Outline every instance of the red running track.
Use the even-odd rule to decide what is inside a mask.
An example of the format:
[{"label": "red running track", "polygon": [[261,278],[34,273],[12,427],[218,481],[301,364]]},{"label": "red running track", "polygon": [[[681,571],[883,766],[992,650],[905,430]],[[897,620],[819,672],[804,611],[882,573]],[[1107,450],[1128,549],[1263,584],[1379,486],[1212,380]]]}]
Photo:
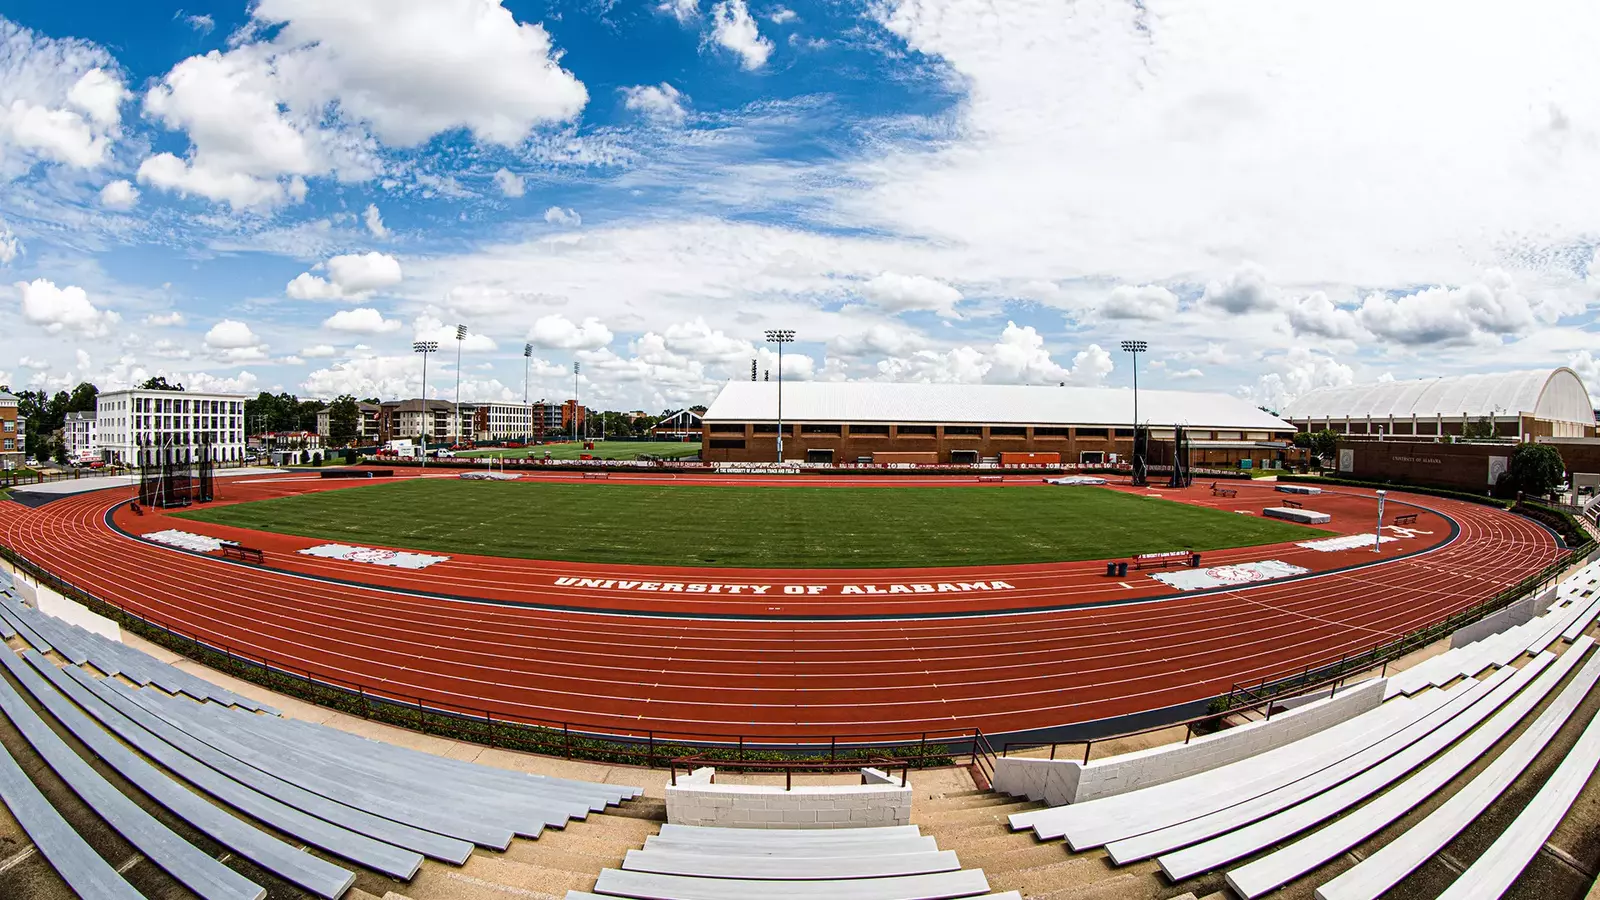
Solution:
[{"label": "red running track", "polygon": [[[1143,577],[1123,596],[1096,596],[1082,574],[1104,564],[1010,568],[1038,569],[1005,607],[1027,611],[937,618],[946,597],[886,597],[833,597],[813,612],[854,618],[824,620],[762,615],[743,599],[733,618],[707,618],[704,607],[675,612],[647,597],[629,601],[649,616],[570,609],[571,592],[530,588],[516,571],[480,574],[473,586],[494,598],[496,584],[527,606],[445,599],[389,587],[329,582],[321,574],[244,567],[139,541],[108,527],[105,517],[130,491],[113,489],[61,499],[36,509],[0,501],[0,541],[84,590],[215,645],[322,679],[433,706],[614,733],[762,739],[838,738],[969,730],[1006,734],[1133,713],[1211,697],[1238,683],[1280,676],[1361,651],[1483,600],[1559,557],[1552,535],[1526,519],[1479,505],[1426,497],[1399,497],[1460,530],[1453,539],[1414,555],[1290,581],[1195,595],[1151,595]],[[767,580],[804,582],[838,577],[839,572],[765,572]],[[376,567],[340,562],[339,577],[364,580]],[[948,577],[933,570],[897,574],[902,582]],[[432,584],[428,570],[403,576],[413,588]],[[1282,558],[1279,548],[1254,548],[1249,558]],[[1366,504],[1352,493],[1336,503]],[[559,564],[499,560],[535,567]]]}]

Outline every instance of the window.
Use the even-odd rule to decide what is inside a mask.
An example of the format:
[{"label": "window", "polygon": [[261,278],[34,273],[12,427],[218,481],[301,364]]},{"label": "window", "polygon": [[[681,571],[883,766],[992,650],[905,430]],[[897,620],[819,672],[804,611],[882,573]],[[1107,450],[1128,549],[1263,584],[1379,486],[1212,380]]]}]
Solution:
[{"label": "window", "polygon": [[714,433],[732,433],[743,434],[746,426],[742,423],[714,423],[710,425],[710,431]]},{"label": "window", "polygon": [[806,423],[801,426],[801,433],[809,435],[840,435],[842,431],[842,426],[837,424]]},{"label": "window", "polygon": [[1115,438],[1128,438],[1130,439],[1134,437],[1134,429],[1120,428],[1115,429]]},{"label": "window", "polygon": [[945,436],[982,436],[982,426],[959,425],[947,425],[943,427]]},{"label": "window", "polygon": [[1063,439],[1070,437],[1070,429],[1065,427],[1034,427],[1033,432],[1035,438],[1059,438]]},{"label": "window", "polygon": [[886,424],[859,424],[850,426],[850,432],[851,436],[880,436],[887,437],[889,434],[889,426]]},{"label": "window", "polygon": [[991,437],[1026,437],[1026,427],[1002,426],[990,427],[990,433]]},{"label": "window", "polygon": [[718,439],[714,438],[710,440],[710,449],[744,449],[746,445],[746,441],[742,439],[727,439],[729,438]]},{"label": "window", "polygon": [[1108,430],[1104,428],[1077,428],[1074,436],[1080,439],[1103,439],[1108,437]]},{"label": "window", "polygon": [[[758,423],[753,426],[754,433],[760,435],[776,435],[778,432],[778,426],[774,423]],[[793,434],[793,426],[788,424],[785,428],[785,434]]]},{"label": "window", "polygon": [[899,425],[896,430],[898,436],[923,437],[933,437],[935,434],[935,427],[930,425]]}]

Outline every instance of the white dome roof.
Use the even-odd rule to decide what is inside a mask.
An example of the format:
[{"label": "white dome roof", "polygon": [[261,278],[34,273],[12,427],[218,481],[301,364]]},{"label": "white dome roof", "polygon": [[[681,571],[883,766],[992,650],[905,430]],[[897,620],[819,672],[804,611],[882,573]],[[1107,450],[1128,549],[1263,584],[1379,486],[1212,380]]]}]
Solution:
[{"label": "white dome roof", "polygon": [[1580,378],[1569,367],[1550,369],[1454,376],[1408,381],[1397,381],[1315,390],[1293,400],[1281,414],[1286,418],[1299,421],[1351,419],[1356,420],[1419,419],[1495,416],[1527,416],[1548,420],[1595,424],[1595,410]]}]

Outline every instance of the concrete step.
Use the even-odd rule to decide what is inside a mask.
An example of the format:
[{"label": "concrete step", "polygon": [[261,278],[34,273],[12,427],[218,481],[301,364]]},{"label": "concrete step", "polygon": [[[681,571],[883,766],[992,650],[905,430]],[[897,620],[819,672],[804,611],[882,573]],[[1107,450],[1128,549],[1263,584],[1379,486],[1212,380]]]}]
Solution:
[{"label": "concrete step", "polygon": [[1131,873],[1117,873],[1105,857],[1079,856],[1065,859],[1056,863],[1008,872],[992,872],[985,870],[993,892],[1017,890],[1031,900],[1065,900],[1078,897],[1111,900],[1133,900],[1147,896],[1147,885],[1154,885],[1156,880],[1149,876]]},{"label": "concrete step", "polygon": [[1021,846],[1015,846],[1008,842],[987,844],[970,851],[964,850],[956,851],[963,868],[982,868],[987,872],[1013,872],[1046,865],[1051,865],[1070,859],[1071,853],[1063,842],[1043,843],[1033,843]]},{"label": "concrete step", "polygon": [[428,862],[406,888],[408,896],[421,900],[560,900],[568,890],[586,891],[593,887],[597,876],[585,876],[518,863],[499,856],[474,856],[460,868]]},{"label": "concrete step", "polygon": [[[1077,884],[1063,885],[1030,891],[1023,888],[1023,894],[1031,900],[1159,900],[1163,888],[1157,877],[1127,873]],[[999,889],[991,879],[991,888]],[[1009,885],[1008,889],[1018,889]]]},{"label": "concrete step", "polygon": [[614,847],[581,849],[570,847],[557,842],[540,841],[517,841],[505,852],[504,857],[518,863],[597,877],[601,869],[609,867],[620,867],[628,849],[637,849],[629,845],[618,844]]},{"label": "concrete step", "polygon": [[951,796],[947,795],[918,798],[917,803],[927,810],[954,810],[1023,804],[1032,805],[1033,801],[1004,794],[985,792],[974,795]]}]

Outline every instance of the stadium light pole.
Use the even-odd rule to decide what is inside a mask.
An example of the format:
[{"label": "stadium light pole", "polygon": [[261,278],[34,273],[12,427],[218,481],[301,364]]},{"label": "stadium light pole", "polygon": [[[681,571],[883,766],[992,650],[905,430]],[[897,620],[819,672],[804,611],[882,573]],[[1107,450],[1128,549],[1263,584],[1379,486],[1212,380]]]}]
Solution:
[{"label": "stadium light pole", "polygon": [[1138,453],[1138,430],[1139,426],[1138,405],[1137,359],[1139,354],[1147,351],[1149,345],[1143,340],[1123,340],[1120,344],[1121,349],[1132,356],[1133,366],[1133,400],[1134,438],[1133,485],[1144,485],[1147,481],[1144,469],[1144,461],[1142,455]]},{"label": "stadium light pole", "polygon": [[533,352],[532,343],[525,343],[523,354],[525,359],[524,396],[525,410],[529,417],[524,438],[524,442],[532,435],[532,408],[529,402],[529,369]]},{"label": "stadium light pole", "polygon": [[1375,531],[1374,553],[1381,553],[1381,542],[1383,522],[1384,506],[1386,494],[1386,490],[1380,489],[1376,491],[1377,499],[1377,521]]},{"label": "stadium light pole", "polygon": [[788,329],[767,329],[764,336],[768,342],[776,343],[778,347],[777,432],[777,462],[781,463],[783,459],[783,444],[784,430],[782,414],[782,356],[784,344],[793,342],[795,338],[795,331]]},{"label": "stadium light pole", "polygon": [[438,350],[438,341],[414,341],[413,346],[414,352],[422,355],[423,365],[421,403],[421,410],[423,425],[421,434],[422,440],[422,468],[426,467],[427,451],[428,411],[426,394],[427,386],[427,357]]},{"label": "stadium light pole", "polygon": [[456,327],[455,339],[458,347],[458,357],[456,371],[456,384],[455,401],[453,413],[453,429],[456,434],[456,443],[462,443],[460,416],[460,394],[462,350],[467,333],[467,326],[459,323]]},{"label": "stadium light pole", "polygon": [[580,405],[578,401],[579,395],[579,381],[580,363],[576,361],[573,364],[574,381],[573,416],[572,430],[573,432],[573,439],[575,442],[579,441],[578,427]]}]

